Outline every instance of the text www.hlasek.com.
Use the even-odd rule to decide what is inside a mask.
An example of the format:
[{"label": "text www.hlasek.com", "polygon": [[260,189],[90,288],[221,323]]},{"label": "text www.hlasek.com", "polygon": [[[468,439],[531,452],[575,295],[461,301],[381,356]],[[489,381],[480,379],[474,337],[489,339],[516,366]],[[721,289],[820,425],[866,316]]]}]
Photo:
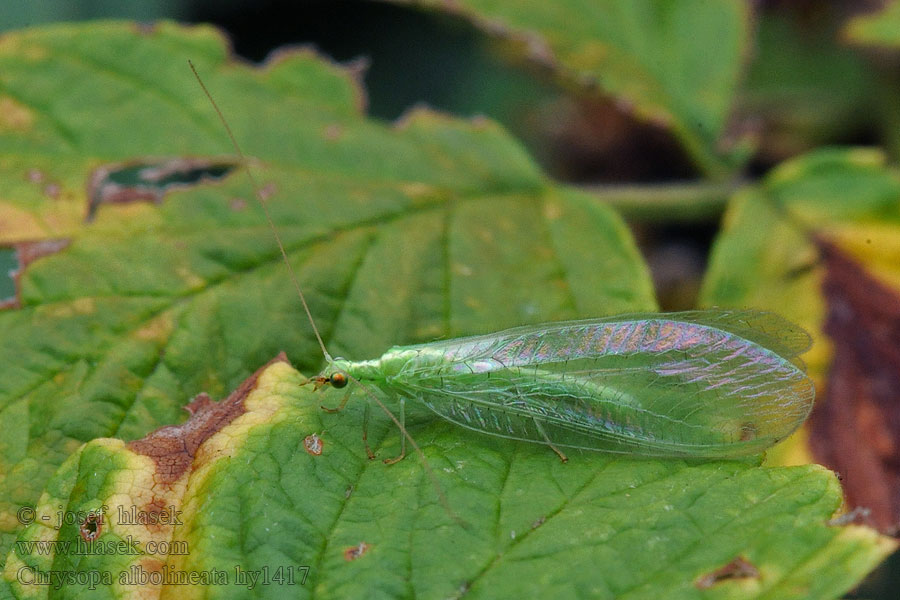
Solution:
[{"label": "text www.hlasek.com", "polygon": [[187,542],[183,540],[170,541],[166,540],[156,541],[152,540],[142,543],[140,549],[137,541],[130,535],[123,539],[115,540],[97,540],[87,541],[80,539],[74,540],[24,540],[16,541],[16,546],[20,555],[41,555],[45,556],[68,555],[105,555],[109,554],[128,555],[152,554],[157,555],[189,555],[189,547]]}]

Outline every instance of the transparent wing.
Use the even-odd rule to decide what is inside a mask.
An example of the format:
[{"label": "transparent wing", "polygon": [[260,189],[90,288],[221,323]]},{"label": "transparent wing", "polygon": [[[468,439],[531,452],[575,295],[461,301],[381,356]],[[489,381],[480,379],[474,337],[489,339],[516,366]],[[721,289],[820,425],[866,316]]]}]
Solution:
[{"label": "transparent wing", "polygon": [[[546,443],[544,432],[555,445],[657,455],[725,457],[756,453],[784,438],[803,422],[811,409],[815,391],[811,382],[791,360],[801,346],[801,335],[780,336],[785,320],[756,312],[707,311],[692,313],[626,315],[611,318],[514,329],[496,334],[412,347],[419,358],[410,359],[391,384],[420,399],[441,416],[458,424],[495,435]],[[773,340],[782,340],[776,350],[760,343]],[[802,330],[792,324],[788,331]]]}]

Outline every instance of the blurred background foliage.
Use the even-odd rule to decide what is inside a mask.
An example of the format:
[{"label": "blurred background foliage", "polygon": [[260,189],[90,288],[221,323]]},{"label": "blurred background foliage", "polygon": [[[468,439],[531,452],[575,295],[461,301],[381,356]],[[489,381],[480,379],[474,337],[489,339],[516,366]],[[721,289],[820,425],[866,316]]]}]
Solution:
[{"label": "blurred background foliage", "polygon": [[[733,146],[737,167],[717,177],[699,167],[668,127],[633,117],[629,105],[562,80],[550,69],[527,59],[522,50],[500,36],[491,36],[461,16],[396,4],[346,1],[219,0],[6,0],[0,13],[0,32],[50,22],[116,18],[150,21],[164,18],[217,24],[228,33],[237,55],[257,63],[283,45],[310,44],[339,62],[358,64],[367,92],[368,114],[390,122],[420,103],[461,116],[485,115],[502,123],[525,144],[547,172],[556,179],[588,186],[617,186],[617,196],[653,273],[661,308],[675,310],[695,306],[708,251],[729,195],[738,185],[755,180],[786,159],[826,145],[880,146],[894,166],[900,158],[900,52],[878,48],[897,37],[884,22],[872,25],[854,18],[884,8],[887,3],[873,0],[759,0],[749,3],[753,37],[721,143]],[[895,598],[900,585],[900,560],[895,554],[852,597]],[[649,196],[663,201],[649,212],[633,199]]]}]

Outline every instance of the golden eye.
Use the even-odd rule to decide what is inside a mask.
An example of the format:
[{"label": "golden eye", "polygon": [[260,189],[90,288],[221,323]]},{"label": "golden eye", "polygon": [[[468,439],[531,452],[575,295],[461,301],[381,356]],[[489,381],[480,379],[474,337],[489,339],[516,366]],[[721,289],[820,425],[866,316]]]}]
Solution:
[{"label": "golden eye", "polygon": [[329,378],[329,382],[333,387],[338,388],[342,388],[346,386],[349,380],[347,374],[339,371],[332,374]]}]

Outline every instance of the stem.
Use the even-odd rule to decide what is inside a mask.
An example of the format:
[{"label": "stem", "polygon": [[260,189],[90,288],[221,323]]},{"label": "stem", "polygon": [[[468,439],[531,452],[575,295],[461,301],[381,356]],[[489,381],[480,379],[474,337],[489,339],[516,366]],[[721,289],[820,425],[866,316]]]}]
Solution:
[{"label": "stem", "polygon": [[604,203],[616,209],[627,219],[646,221],[693,221],[706,220],[721,214],[729,198],[738,190],[748,184],[746,180],[736,180],[725,182],[710,182],[704,181],[684,183],[611,185],[605,184],[575,186],[580,190],[593,196]]}]

